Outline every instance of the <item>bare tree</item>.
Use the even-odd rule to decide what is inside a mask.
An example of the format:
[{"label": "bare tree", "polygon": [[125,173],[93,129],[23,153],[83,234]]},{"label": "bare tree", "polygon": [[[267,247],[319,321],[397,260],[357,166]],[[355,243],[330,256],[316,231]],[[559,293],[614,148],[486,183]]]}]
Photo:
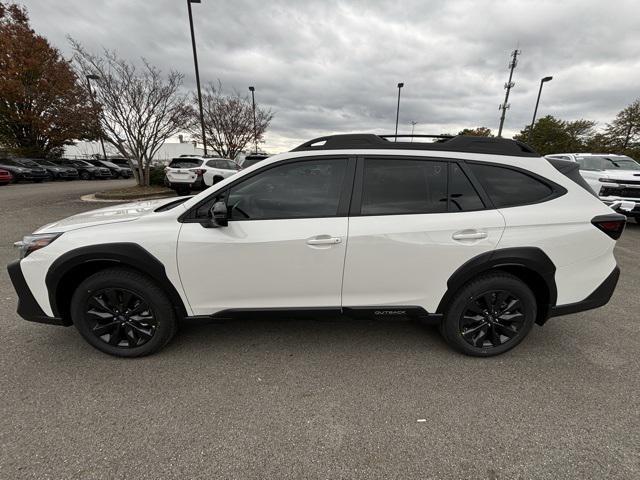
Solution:
[{"label": "bare tree", "polygon": [[83,78],[87,75],[94,75],[98,77],[98,87],[95,91],[96,102],[101,108],[101,127],[104,140],[115,147],[119,153],[129,159],[139,185],[149,185],[149,171],[150,163],[157,151],[166,140],[180,131],[188,129],[193,117],[187,96],[179,93],[183,78],[182,74],[172,70],[165,78],[161,71],[143,59],[141,68],[121,58],[113,51],[105,50],[99,55],[88,52],[77,42],[70,38],[74,53],[74,62],[79,73]]},{"label": "bare tree", "polygon": [[[222,91],[222,85],[219,81],[217,87],[212,84],[207,85],[203,94],[203,112],[207,145],[221,157],[234,159],[248,144],[254,142],[254,131],[252,102],[248,96],[241,96],[237,91],[232,95],[225,95]],[[255,134],[257,142],[262,142],[265,133],[273,117],[271,110],[262,108],[256,105]],[[192,137],[202,142],[201,134],[197,127],[198,114],[197,109],[192,109],[193,114],[192,125],[197,125],[192,130]]]}]

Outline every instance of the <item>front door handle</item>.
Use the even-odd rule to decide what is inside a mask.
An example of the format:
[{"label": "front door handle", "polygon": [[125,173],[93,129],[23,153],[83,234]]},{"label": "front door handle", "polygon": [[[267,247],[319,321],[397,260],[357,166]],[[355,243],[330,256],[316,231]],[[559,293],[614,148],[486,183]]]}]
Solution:
[{"label": "front door handle", "polygon": [[487,232],[472,230],[462,230],[464,231],[457,232],[452,235],[453,240],[478,240],[487,238],[488,235]]},{"label": "front door handle", "polygon": [[322,235],[307,239],[306,242],[307,244],[312,246],[323,245],[333,245],[341,243],[341,238],[337,237],[331,237],[327,235]]}]

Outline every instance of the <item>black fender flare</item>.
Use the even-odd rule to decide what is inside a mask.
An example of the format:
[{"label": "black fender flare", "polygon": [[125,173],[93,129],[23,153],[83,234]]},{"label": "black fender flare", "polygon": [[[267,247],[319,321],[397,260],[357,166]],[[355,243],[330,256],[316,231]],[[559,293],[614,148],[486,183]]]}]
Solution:
[{"label": "black fender flare", "polygon": [[442,314],[458,290],[471,279],[483,273],[502,268],[508,270],[514,268],[525,269],[536,274],[540,277],[546,286],[548,293],[548,305],[541,305],[541,310],[538,315],[538,323],[547,318],[551,307],[556,306],[557,296],[557,289],[555,279],[555,273],[556,269],[554,264],[544,251],[536,247],[515,247],[495,250],[481,254],[467,261],[454,272],[447,282],[447,289],[438,306],[436,312]]},{"label": "black fender flare", "polygon": [[58,292],[61,286],[61,282],[69,272],[78,267],[88,265],[93,262],[105,264],[111,264],[130,267],[151,277],[166,293],[181,319],[187,316],[187,310],[177,290],[166,274],[164,266],[158,259],[137,243],[121,242],[123,243],[107,243],[87,246],[68,251],[55,260],[49,268],[45,278],[50,304],[55,316],[61,316],[58,300]]}]

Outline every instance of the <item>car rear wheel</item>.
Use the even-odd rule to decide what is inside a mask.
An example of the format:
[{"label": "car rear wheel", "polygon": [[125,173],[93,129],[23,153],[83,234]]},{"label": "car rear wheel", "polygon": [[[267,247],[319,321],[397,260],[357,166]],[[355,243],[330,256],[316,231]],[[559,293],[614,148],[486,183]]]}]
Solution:
[{"label": "car rear wheel", "polygon": [[73,295],[71,303],[71,314],[74,325],[89,344],[107,354],[123,357],[137,357],[151,354],[159,350],[169,342],[175,333],[177,327],[176,316],[171,303],[162,289],[146,276],[135,271],[124,268],[114,268],[101,271],[89,277],[80,284]]},{"label": "car rear wheel", "polygon": [[535,296],[526,284],[516,277],[506,273],[496,273],[484,275],[466,284],[453,298],[446,312],[440,329],[443,336],[449,345],[467,355],[485,357],[497,355],[506,352],[520,343],[530,331],[535,321],[537,306]]},{"label": "car rear wheel", "polygon": [[91,177],[89,173],[85,171],[79,174],[80,179],[85,180],[89,180]]}]

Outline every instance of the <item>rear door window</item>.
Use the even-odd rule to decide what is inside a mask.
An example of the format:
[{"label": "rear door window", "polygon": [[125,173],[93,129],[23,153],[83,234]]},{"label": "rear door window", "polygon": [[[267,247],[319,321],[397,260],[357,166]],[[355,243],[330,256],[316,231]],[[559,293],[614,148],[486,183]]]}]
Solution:
[{"label": "rear door window", "polygon": [[382,215],[442,213],[447,211],[447,162],[424,160],[414,160],[394,158],[365,158],[362,194],[361,215]]},{"label": "rear door window", "polygon": [[552,196],[554,192],[550,186],[534,177],[520,171],[508,168],[492,165],[473,163],[469,163],[471,169],[482,185],[484,189],[496,208],[500,208],[531,204],[540,202],[545,200]]}]

